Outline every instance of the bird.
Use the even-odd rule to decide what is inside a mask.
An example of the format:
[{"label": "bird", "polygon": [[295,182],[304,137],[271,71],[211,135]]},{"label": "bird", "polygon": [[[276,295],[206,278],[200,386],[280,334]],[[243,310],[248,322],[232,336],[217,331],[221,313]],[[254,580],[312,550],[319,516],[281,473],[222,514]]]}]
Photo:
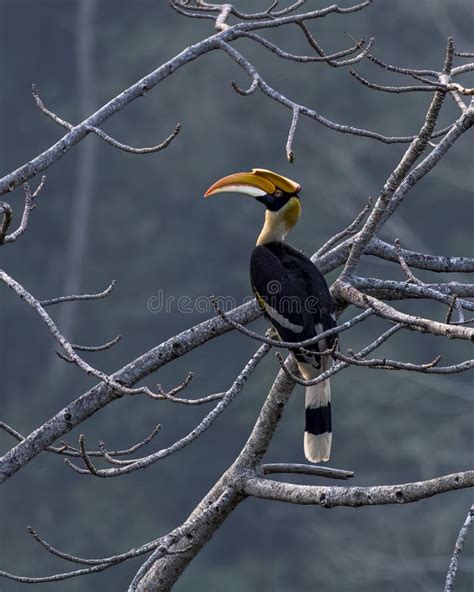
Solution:
[{"label": "bird", "polygon": [[[250,274],[251,286],[259,305],[282,341],[300,343],[336,326],[335,306],[325,279],[316,265],[303,253],[285,242],[287,235],[296,224],[301,214],[300,184],[267,169],[255,168],[248,172],[240,172],[223,177],[210,186],[205,193],[205,197],[227,192],[239,193],[253,198],[266,207],[264,224],[250,258]],[[331,398],[330,383],[328,379],[316,384],[306,386],[305,397],[304,455],[309,461],[315,463],[329,460],[332,441]],[[330,355],[320,355],[334,346],[335,336],[331,335],[302,350],[298,347],[292,350],[300,372],[305,380],[312,380],[331,368],[332,362]]]}]

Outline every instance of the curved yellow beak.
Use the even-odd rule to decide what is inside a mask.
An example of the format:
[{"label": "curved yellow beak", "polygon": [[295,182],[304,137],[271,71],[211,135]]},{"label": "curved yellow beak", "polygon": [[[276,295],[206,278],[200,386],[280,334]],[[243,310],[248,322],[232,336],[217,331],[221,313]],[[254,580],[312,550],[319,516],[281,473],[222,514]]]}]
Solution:
[{"label": "curved yellow beak", "polygon": [[252,169],[252,172],[240,172],[225,177],[215,182],[206,192],[204,196],[208,197],[215,194],[225,192],[236,192],[245,194],[254,197],[262,196],[267,194],[271,195],[278,189],[291,194],[296,194],[301,190],[301,186],[297,183],[289,179],[271,171],[264,169]]}]

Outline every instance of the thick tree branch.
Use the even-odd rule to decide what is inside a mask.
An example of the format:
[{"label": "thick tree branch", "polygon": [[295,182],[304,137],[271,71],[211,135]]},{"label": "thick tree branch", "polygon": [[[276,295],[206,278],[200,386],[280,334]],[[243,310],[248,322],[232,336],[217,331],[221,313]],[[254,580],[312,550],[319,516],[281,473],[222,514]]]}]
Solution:
[{"label": "thick tree branch", "polygon": [[125,90],[79,124],[73,128],[57,142],[27,163],[0,179],[0,195],[13,190],[18,186],[46,169],[59,159],[68,151],[82,140],[90,133],[113,115],[141,96],[184,65],[193,61],[202,55],[216,48],[216,36],[212,36],[187,48],[182,52]]},{"label": "thick tree branch", "polygon": [[379,316],[395,323],[399,323],[409,329],[446,337],[474,341],[474,329],[462,326],[451,325],[432,320],[406,314],[401,312],[373,297],[363,294],[353,286],[347,283],[338,283],[338,293],[349,302],[361,308],[370,308]]},{"label": "thick tree branch", "polygon": [[241,492],[246,495],[272,500],[296,504],[313,505],[318,505],[324,508],[345,507],[356,508],[366,506],[413,503],[445,492],[474,487],[474,471],[467,471],[443,476],[429,480],[403,484],[366,487],[343,487],[299,485],[272,481],[256,477],[251,477],[242,481]]},{"label": "thick tree branch", "polygon": [[[412,267],[440,273],[470,273],[474,272],[474,258],[455,256],[439,256],[415,252],[410,250],[400,249],[400,252],[406,263]],[[318,265],[323,267],[325,270],[329,268],[334,269],[344,264],[347,259],[353,239],[348,239],[328,252],[321,260],[316,255],[312,258]],[[397,263],[399,262],[398,256],[395,247],[376,237],[373,237],[365,250],[364,255],[371,255],[389,261]]]},{"label": "thick tree branch", "polygon": [[[284,408],[293,390],[294,382],[288,379],[284,372],[280,370],[267,397],[252,432],[237,459],[200,503],[196,506],[189,519],[199,515],[222,494],[229,485],[234,483],[250,470],[255,470],[261,462],[267,450]],[[214,513],[205,526],[194,530],[191,548],[186,540],[181,540],[174,549],[181,552],[173,556],[164,557],[151,566],[137,588],[138,592],[169,592],[187,566],[209,540],[231,512],[246,497],[240,493],[236,491],[234,487],[232,496],[226,505]],[[295,369],[294,364],[290,361],[290,369]]]},{"label": "thick tree branch", "polygon": [[[0,458],[0,484],[59,438],[70,431],[97,411],[122,395],[100,383],[67,405],[54,416],[45,422],[16,446]],[[175,336],[140,356],[112,375],[114,380],[126,386],[131,386],[173,360],[182,356],[211,339],[230,331],[233,328],[219,317],[215,317]],[[247,323],[262,315],[253,301],[236,309],[229,316],[240,323]]]},{"label": "thick tree branch", "polygon": [[[391,280],[384,280],[376,278],[367,278],[354,276],[351,281],[351,285],[368,294],[380,299],[392,300],[410,298],[422,298],[435,300],[450,305],[454,293],[457,297],[468,298],[474,296],[474,284],[461,284],[457,282],[442,283],[417,285],[410,283]],[[464,299],[458,300],[459,306],[467,310],[474,310],[474,303]]]},{"label": "thick tree branch", "polygon": [[[332,289],[340,310],[352,303],[365,311],[315,338],[299,343],[283,342],[256,334],[243,326],[262,315],[253,302],[205,322],[162,343],[110,376],[94,368],[77,355],[77,351],[102,351],[117,341],[96,347],[74,345],[67,340],[43,307],[61,302],[107,297],[114,284],[100,294],[68,296],[40,302],[1,269],[0,278],[36,312],[65,352],[58,354],[102,382],[64,408],[25,438],[3,422],[0,427],[20,442],[0,459],[0,480],[4,481],[43,450],[82,459],[85,469],[67,462],[79,473],[104,477],[123,475],[148,466],[176,452],[202,435],[238,394],[255,368],[272,347],[305,348],[328,336],[337,334],[376,314],[394,325],[357,353],[342,354],[334,347],[320,355],[331,355],[339,362],[311,382],[299,378],[293,356],[286,360],[276,378],[241,453],[183,524],[167,535],[118,555],[92,559],[77,557],[54,548],[31,529],[30,533],[48,552],[60,558],[86,567],[65,573],[35,578],[0,572],[0,576],[27,583],[50,582],[101,571],[130,558],[152,553],[136,574],[128,590],[168,592],[191,560],[195,557],[237,505],[249,496],[301,504],[354,507],[415,502],[440,493],[474,486],[474,470],[423,481],[390,486],[352,487],[297,485],[263,478],[267,475],[288,473],[347,480],[354,475],[349,471],[289,463],[262,464],[295,383],[311,386],[350,366],[446,374],[474,368],[474,359],[449,366],[439,366],[439,357],[425,365],[380,358],[366,359],[367,355],[403,328],[474,341],[474,330],[466,326],[463,309],[474,310],[474,303],[465,299],[474,296],[474,287],[467,283],[424,283],[411,272],[411,267],[439,272],[474,271],[474,258],[439,257],[408,251],[381,241],[376,236],[410,190],[442,159],[460,136],[474,124],[474,101],[467,107],[460,96],[474,95],[474,89],[452,82],[455,77],[474,70],[474,63],[453,68],[454,44],[449,40],[442,72],[391,67],[369,53],[373,42],[354,41],[356,46],[327,55],[308,29],[307,22],[333,14],[352,14],[370,5],[370,0],[343,9],[335,4],[319,10],[297,12],[307,1],[299,0],[279,11],[275,1],[264,11],[246,15],[228,3],[219,4],[198,0],[171,0],[171,6],[186,17],[210,19],[219,33],[194,44],[125,90],[75,127],[45,107],[35,87],[32,91],[39,110],[68,131],[59,141],[26,164],[0,179],[0,195],[10,191],[50,166],[91,132],[116,148],[139,155],[165,149],[179,132],[179,127],[158,146],[134,148],[109,137],[100,127],[107,119],[186,64],[216,49],[224,51],[252,80],[247,91],[232,83],[236,91],[245,96],[258,90],[291,111],[292,117],[286,144],[287,159],[294,161],[294,137],[302,115],[332,130],[388,143],[410,142],[410,146],[385,184],[365,223],[371,202],[344,231],[330,238],[313,257],[323,273],[345,263],[344,270]],[[374,84],[354,73],[357,79],[369,88],[389,92],[435,92],[423,125],[416,136],[392,137],[331,121],[314,110],[293,101],[268,85],[254,65],[230,44],[240,38],[250,39],[282,59],[298,62],[323,62],[335,68],[353,64],[367,57],[373,64],[412,78],[423,84],[399,87]],[[78,449],[67,443],[53,447],[54,442],[101,408],[125,395],[144,394],[155,399],[190,405],[217,402],[211,411],[186,435],[167,447],[140,458],[126,458],[153,440],[159,428],[127,450],[108,451],[102,441],[98,451],[87,450],[85,436],[81,434]],[[225,392],[186,400],[177,395],[188,386],[191,376],[167,393],[159,386],[156,394],[147,387],[132,388],[139,380],[211,339],[234,329],[264,343]],[[402,313],[380,300],[398,298],[425,298],[449,305],[445,323]],[[300,26],[315,55],[293,55],[255,32],[290,25]],[[363,255],[372,255],[398,263],[407,279],[406,283],[355,276]],[[8,235],[13,213],[9,204],[0,203],[0,244],[13,241],[25,231],[35,195],[25,186],[24,214],[18,230]],[[450,93],[463,113],[453,125],[434,133],[445,94]],[[472,507],[458,539],[447,579],[453,586],[458,561],[473,514]],[[437,146],[417,164],[435,137],[443,137]],[[107,469],[95,464],[97,458],[113,466]],[[453,311],[457,310],[457,320],[452,322]]]},{"label": "thick tree branch", "polygon": [[[43,539],[29,526],[28,531],[48,552],[67,561],[89,566],[82,569],[40,577],[19,576],[5,571],[0,571],[0,577],[19,582],[33,584],[60,581],[99,572],[130,559],[138,557],[153,552],[153,561],[174,553],[172,549],[174,545],[203,524],[217,512],[226,507],[231,497],[230,491],[224,489],[218,498],[213,500],[200,514],[189,519],[168,534],[137,548],[132,549],[124,553],[104,558],[92,559],[84,559],[59,550],[53,547]],[[137,589],[131,586],[131,590]]]},{"label": "thick tree branch", "polygon": [[[38,107],[58,124],[68,129],[68,133],[52,146],[19,168],[0,179],[0,195],[10,191],[49,167],[90,133],[95,133],[114,146],[126,151],[140,154],[157,151],[167,146],[178,132],[178,128],[159,146],[137,149],[116,141],[100,129],[100,125],[113,115],[144,94],[182,66],[219,47],[227,52],[248,72],[252,70],[251,75],[254,81],[253,68],[236,50],[230,51],[228,43],[255,31],[295,24],[304,27],[305,22],[326,16],[333,13],[348,14],[359,11],[371,4],[371,0],[343,9],[334,4],[323,9],[294,15],[289,13],[297,8],[272,13],[267,11],[256,13],[256,19],[251,22],[242,22],[230,27],[224,22],[230,14],[243,19],[247,18],[243,14],[228,5],[213,5],[210,11],[202,5],[194,6],[192,13],[187,10],[188,3],[169,2],[174,9],[187,16],[217,19],[216,23],[220,32],[191,46],[125,90],[79,124],[73,127],[46,108],[42,102],[35,87],[33,93]],[[278,93],[258,76],[260,89],[268,96],[293,110],[299,107],[301,113],[336,131],[358,135],[388,143],[411,142],[415,136],[392,137],[332,122],[315,111],[297,104]],[[308,40],[312,46],[318,48],[319,57],[327,57],[315,42],[306,28]],[[327,59],[329,65],[346,65]],[[215,17],[208,12],[217,12],[219,16]],[[367,48],[362,48],[363,55]]]}]

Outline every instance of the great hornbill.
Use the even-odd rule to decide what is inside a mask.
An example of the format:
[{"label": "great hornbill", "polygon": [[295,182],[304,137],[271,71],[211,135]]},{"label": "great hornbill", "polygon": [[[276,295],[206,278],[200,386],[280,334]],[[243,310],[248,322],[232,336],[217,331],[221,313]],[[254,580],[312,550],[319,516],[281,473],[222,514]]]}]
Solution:
[{"label": "great hornbill", "polygon": [[[284,242],[287,235],[297,222],[301,213],[301,202],[298,194],[301,189],[299,184],[274,172],[263,169],[252,169],[252,171],[233,174],[216,181],[205,193],[205,197],[224,192],[238,192],[252,197],[266,206],[265,222],[251,256],[250,271],[252,289],[261,307],[282,340],[289,342],[300,342],[311,338],[336,325],[333,304],[326,281],[314,263],[302,253]],[[304,450],[306,458],[313,462],[325,461],[329,459],[332,440],[330,390],[329,379],[306,388]],[[293,352],[302,376],[307,380],[313,379],[331,367],[331,360],[329,355],[317,355],[333,346],[334,338],[322,339],[303,353],[296,347]]]}]

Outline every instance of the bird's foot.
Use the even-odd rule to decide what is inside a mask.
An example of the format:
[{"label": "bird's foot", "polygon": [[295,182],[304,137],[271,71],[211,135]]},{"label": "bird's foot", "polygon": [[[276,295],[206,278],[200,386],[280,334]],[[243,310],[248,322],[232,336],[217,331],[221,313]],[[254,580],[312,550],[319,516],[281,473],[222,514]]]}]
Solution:
[{"label": "bird's foot", "polygon": [[266,332],[265,335],[267,338],[275,340],[281,340],[281,339],[277,331],[274,327],[270,327]]}]

